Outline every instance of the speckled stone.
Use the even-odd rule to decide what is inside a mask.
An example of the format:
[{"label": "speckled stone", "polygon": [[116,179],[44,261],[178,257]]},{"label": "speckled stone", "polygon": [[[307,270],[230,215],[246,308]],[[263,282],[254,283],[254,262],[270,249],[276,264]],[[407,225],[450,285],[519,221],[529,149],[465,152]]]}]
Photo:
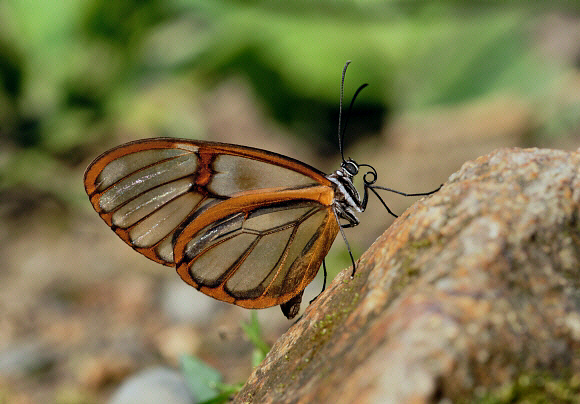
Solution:
[{"label": "speckled stone", "polygon": [[513,148],[498,150],[463,165],[437,193],[415,203],[384,233],[362,258],[353,280],[348,269],[339,274],[326,291],[306,311],[302,319],[278,340],[265,360],[254,372],[234,402],[239,403],[354,403],[404,403],[465,402],[527,375],[541,374],[558,379],[580,380],[580,160],[580,152]]}]

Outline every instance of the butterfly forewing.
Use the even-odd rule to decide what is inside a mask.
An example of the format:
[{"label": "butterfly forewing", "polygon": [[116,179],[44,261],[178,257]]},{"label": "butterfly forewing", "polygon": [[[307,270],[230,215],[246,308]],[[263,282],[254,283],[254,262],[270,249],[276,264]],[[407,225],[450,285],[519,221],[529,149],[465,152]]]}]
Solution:
[{"label": "butterfly forewing", "polygon": [[131,247],[151,259],[166,265],[175,266],[184,280],[210,296],[246,307],[266,307],[282,303],[302,291],[313,278],[339,229],[332,212],[333,190],[323,173],[298,161],[262,150],[226,144],[170,139],[149,139],[130,143],[104,153],[89,166],[85,174],[85,187],[94,208],[111,228]]}]

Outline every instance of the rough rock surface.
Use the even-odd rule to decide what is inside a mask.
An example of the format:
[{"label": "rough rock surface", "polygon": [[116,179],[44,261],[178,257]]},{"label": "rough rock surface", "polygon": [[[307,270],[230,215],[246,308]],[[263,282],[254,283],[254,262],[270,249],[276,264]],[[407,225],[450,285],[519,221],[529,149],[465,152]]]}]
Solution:
[{"label": "rough rock surface", "polygon": [[278,340],[265,360],[253,373],[233,402],[240,403],[409,403],[466,402],[499,394],[538,394],[549,402],[557,402],[580,393],[580,152],[514,148],[498,150],[463,165],[437,193],[414,204],[384,233],[362,258],[354,279],[349,279],[350,270],[343,271],[288,332]]}]

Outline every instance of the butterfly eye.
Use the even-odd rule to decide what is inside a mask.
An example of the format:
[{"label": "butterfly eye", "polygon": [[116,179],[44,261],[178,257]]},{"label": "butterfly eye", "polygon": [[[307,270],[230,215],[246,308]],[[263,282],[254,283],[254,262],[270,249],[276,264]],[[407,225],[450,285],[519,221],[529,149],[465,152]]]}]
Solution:
[{"label": "butterfly eye", "polygon": [[346,160],[348,161],[344,161],[341,165],[344,170],[349,174],[352,176],[358,174],[358,165],[352,160]]}]

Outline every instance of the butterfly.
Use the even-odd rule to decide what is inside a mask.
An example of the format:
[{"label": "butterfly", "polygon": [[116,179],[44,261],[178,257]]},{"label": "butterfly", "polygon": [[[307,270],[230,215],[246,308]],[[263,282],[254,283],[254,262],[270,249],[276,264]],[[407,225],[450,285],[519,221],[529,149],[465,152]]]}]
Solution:
[{"label": "butterfly", "polygon": [[[382,189],[409,196],[426,195],[433,193],[408,194],[375,185],[378,172],[371,166],[342,158],[341,168],[329,175],[295,159],[260,149],[224,143],[168,138],[153,138],[130,142],[107,151],[95,159],[85,171],[84,184],[91,203],[98,214],[119,237],[136,251],[161,264],[175,268],[183,280],[203,293],[219,300],[252,309],[263,308],[280,305],[285,316],[290,319],[298,313],[304,289],[315,277],[337,234],[345,228],[360,224],[356,214],[366,210],[369,191],[373,192],[392,215],[396,216],[387,206],[375,189]],[[363,177],[364,193],[362,199],[352,181],[362,166],[370,168]],[[342,156],[343,132],[339,114],[339,145]],[[342,98],[347,62],[342,73],[340,108],[342,113]],[[364,84],[354,95],[351,106]],[[354,275],[355,263],[351,253]]]}]

